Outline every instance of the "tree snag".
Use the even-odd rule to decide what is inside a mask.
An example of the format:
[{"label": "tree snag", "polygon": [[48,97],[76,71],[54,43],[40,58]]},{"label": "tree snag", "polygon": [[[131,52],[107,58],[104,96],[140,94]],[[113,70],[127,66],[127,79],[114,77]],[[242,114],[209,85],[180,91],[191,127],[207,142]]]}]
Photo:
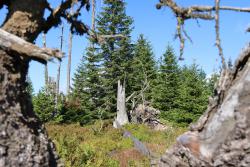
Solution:
[{"label": "tree snag", "polygon": [[219,52],[219,57],[220,55],[223,67],[224,68],[226,68],[225,58],[224,58],[220,40],[219,33],[219,11],[222,10],[226,10],[238,12],[245,12],[250,13],[250,8],[242,8],[226,6],[219,6],[220,0],[215,0],[215,6],[198,5],[200,6],[195,5],[187,7],[183,7],[178,5],[175,1],[176,0],[159,0],[159,2],[156,6],[157,9],[161,9],[162,7],[166,6],[170,8],[174,14],[177,20],[177,25],[175,38],[178,38],[180,42],[180,60],[184,60],[182,56],[184,51],[185,44],[185,40],[187,39],[191,42],[192,42],[191,38],[187,35],[187,33],[184,28],[185,21],[190,19],[215,20],[216,40],[215,44],[218,48]]},{"label": "tree snag", "polygon": [[[0,48],[0,166],[11,167],[19,166],[32,167],[37,166],[41,167],[56,166],[61,166],[61,164],[55,150],[53,143],[49,140],[44,127],[35,115],[33,109],[29,94],[25,90],[27,85],[26,80],[30,60],[33,59],[43,63],[51,59],[51,55],[61,58],[60,52],[46,49],[47,48],[39,48],[32,44],[39,34],[42,32],[46,33],[51,27],[58,26],[61,22],[61,18],[66,18],[69,22],[73,22],[72,29],[76,32],[80,34],[86,33],[88,30],[84,24],[77,20],[78,15],[74,16],[74,20],[72,17],[66,17],[67,13],[67,9],[69,9],[73,0],[65,0],[57,9],[52,9],[46,0],[17,0],[5,1],[0,1],[0,9],[6,4],[8,12],[5,20],[1,28],[5,31],[21,38],[15,38],[8,34],[0,37],[0,39],[3,44]],[[88,7],[89,5],[87,0],[83,0],[79,2],[81,7]],[[47,8],[51,13],[48,18],[44,18],[44,13]],[[6,34],[2,30],[0,34]],[[12,43],[6,42],[8,39]]]},{"label": "tree snag", "polygon": [[[223,67],[219,81],[214,96],[210,98],[208,107],[205,113],[200,118],[196,124],[191,125],[189,131],[178,137],[176,144],[169,149],[160,159],[152,161],[152,166],[167,166],[174,167],[181,166],[185,167],[190,166],[197,167],[204,166],[208,167],[213,166],[230,166],[234,167],[243,166],[247,167],[250,166],[250,130],[249,132],[250,126],[250,77],[250,44],[244,49],[235,63],[233,70],[227,69],[225,64],[219,37],[219,10],[230,10],[242,12],[250,12],[250,8],[223,7],[219,6],[219,0],[215,0],[215,7],[205,6],[192,6],[183,8],[178,6],[173,0],[161,0],[157,7],[159,8],[165,5],[171,8],[176,15],[186,19],[195,18],[206,19],[208,18],[215,19],[216,25],[216,44],[219,49],[219,53],[222,60]],[[212,11],[215,11],[215,15],[213,15]]]},{"label": "tree snag", "polygon": [[218,86],[216,90],[217,94],[212,98],[210,100],[208,107],[206,111],[196,124],[191,125],[190,130],[177,138],[176,144],[171,148],[157,161],[152,162],[152,166],[169,166],[173,167],[178,166],[192,166],[196,167],[205,166],[207,167],[212,166],[232,166],[236,167],[241,166],[250,166],[249,156],[250,157],[250,113],[250,69],[250,43],[245,50],[241,54],[236,62],[233,70],[222,75]]},{"label": "tree snag", "polygon": [[120,126],[124,125],[129,122],[128,119],[128,114],[127,116],[125,101],[126,103],[125,90],[125,83],[122,85],[120,82],[120,80],[118,80],[117,97],[117,115],[116,120],[115,120],[113,125],[115,128],[119,128]]},{"label": "tree snag", "polygon": [[[45,86],[48,85],[48,64],[46,63],[44,67],[44,72],[45,82]],[[42,40],[43,43],[43,47],[46,48],[46,35],[44,32],[43,34],[42,38],[43,36],[43,42]]]}]

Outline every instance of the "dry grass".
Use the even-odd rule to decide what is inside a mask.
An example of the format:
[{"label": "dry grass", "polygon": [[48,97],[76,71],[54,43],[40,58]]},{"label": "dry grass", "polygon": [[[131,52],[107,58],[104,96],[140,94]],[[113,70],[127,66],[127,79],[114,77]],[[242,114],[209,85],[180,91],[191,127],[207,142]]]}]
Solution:
[{"label": "dry grass", "polygon": [[124,167],[139,166],[144,167],[149,166],[149,160],[134,148],[130,148],[122,150],[116,152],[111,156],[118,161],[120,165],[120,167]]},{"label": "dry grass", "polygon": [[[121,130],[114,129],[111,122],[107,120],[104,124],[103,128],[99,132],[100,125],[98,122],[95,124],[82,127],[76,124],[64,125],[47,124],[46,127],[49,135],[56,145],[57,150],[60,156],[64,161],[66,166],[71,167],[79,167],[83,166],[90,167],[145,167],[149,166],[149,159],[141,154],[133,148],[133,144],[131,140],[127,138],[124,138]],[[186,130],[184,128],[172,127],[164,132],[154,131],[143,125],[129,125],[124,128],[130,131],[133,135],[143,142],[152,152],[159,156],[165,152],[166,148],[175,142],[175,138]]]}]

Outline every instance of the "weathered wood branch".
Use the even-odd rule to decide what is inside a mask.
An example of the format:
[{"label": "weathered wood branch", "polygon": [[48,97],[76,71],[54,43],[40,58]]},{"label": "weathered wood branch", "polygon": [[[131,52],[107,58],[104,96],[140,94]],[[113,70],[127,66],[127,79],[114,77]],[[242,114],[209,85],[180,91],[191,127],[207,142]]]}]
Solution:
[{"label": "weathered wood branch", "polygon": [[9,53],[14,53],[24,57],[28,57],[34,60],[36,60],[42,63],[46,63],[48,61],[52,60],[53,56],[55,58],[61,59],[63,57],[63,53],[56,49],[42,48],[40,48],[37,46],[28,42],[17,36],[7,32],[2,29],[0,29],[0,48],[5,51]]},{"label": "weathered wood branch", "polygon": [[152,166],[192,166],[196,167],[205,166],[249,166],[250,148],[249,142],[250,128],[250,110],[249,105],[250,93],[250,46],[249,43],[245,50],[240,55],[236,62],[232,71],[225,70],[225,74],[221,76],[217,89],[216,94],[212,99],[211,97],[208,107],[206,111],[196,124],[191,126],[190,130],[177,138],[177,143],[168,150],[161,158],[158,162],[152,162]]},{"label": "weathered wood branch", "polygon": [[[216,39],[215,43],[219,51],[219,57],[220,55],[222,61],[222,65],[224,69],[226,68],[225,57],[224,59],[223,51],[221,46],[221,42],[219,34],[219,11],[222,10],[228,10],[238,12],[250,12],[250,8],[244,8],[225,6],[220,6],[219,4],[220,0],[215,0],[215,6],[197,5],[185,7],[179,5],[174,1],[176,0],[159,0],[159,2],[156,6],[157,9],[161,9],[164,5],[170,8],[175,15],[177,20],[177,29],[176,38],[178,38],[180,42],[180,58],[178,59],[182,60],[183,58],[182,57],[184,49],[185,43],[186,38],[190,40],[191,42],[191,39],[187,34],[184,28],[184,24],[186,20],[191,19],[213,20],[215,20]],[[249,33],[250,28],[246,29]]]},{"label": "weathered wood branch", "polygon": [[213,10],[208,7],[210,6],[203,6],[205,7],[200,6],[182,7],[178,6],[175,2],[176,1],[170,0],[160,0],[160,3],[157,4],[157,9],[161,9],[162,6],[166,6],[170,7],[170,9],[174,12],[177,17],[183,17],[181,18],[185,20],[188,19],[192,19],[190,18],[196,19],[213,20],[214,18],[209,11]]},{"label": "weathered wood branch", "polygon": [[[170,7],[173,12],[178,16],[182,16],[186,18],[184,19],[196,18],[208,20],[214,19],[214,17],[208,12],[216,11],[216,6],[197,6],[197,5],[186,7],[179,6],[174,0],[160,0],[160,2],[156,5],[157,9],[161,9],[161,7],[166,6]],[[250,12],[250,8],[243,8],[227,6],[221,6],[217,9],[222,10],[228,10],[238,12]]]},{"label": "weathered wood branch", "polygon": [[223,53],[223,50],[221,44],[219,29],[219,12],[220,0],[215,0],[216,5],[215,18],[215,22],[216,38],[216,45],[219,51],[219,55],[221,58],[222,65],[223,69],[226,69],[227,67]]},{"label": "weathered wood branch", "polygon": [[108,39],[115,38],[128,38],[122,34],[109,34],[105,35],[97,34],[98,33],[92,30],[88,30],[87,34],[92,38],[94,42],[101,44],[105,43]]},{"label": "weathered wood branch", "polygon": [[[71,22],[71,30],[74,34],[75,33],[82,35],[88,31],[89,29],[84,23],[76,19],[80,16],[80,10],[84,7],[86,7],[87,10],[89,10],[90,4],[89,5],[89,0],[83,0],[79,1],[73,0],[67,0],[63,2],[58,6],[58,7],[54,9],[48,5],[47,4],[47,9],[51,12],[47,19],[46,20],[43,27],[44,32],[47,32],[50,28],[54,26],[59,26],[57,25],[61,24],[61,17],[65,18],[70,24]],[[79,7],[78,8],[74,14],[71,14],[66,11],[72,7],[70,6],[74,3],[80,3]]]}]

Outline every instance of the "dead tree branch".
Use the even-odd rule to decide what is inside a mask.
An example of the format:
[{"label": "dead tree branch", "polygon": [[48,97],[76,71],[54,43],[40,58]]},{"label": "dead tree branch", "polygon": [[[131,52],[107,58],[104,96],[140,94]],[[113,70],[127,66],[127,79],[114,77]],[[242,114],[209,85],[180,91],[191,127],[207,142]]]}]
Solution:
[{"label": "dead tree branch", "polygon": [[[56,26],[57,27],[62,22],[61,18],[63,18],[69,22],[71,26],[71,32],[75,34],[83,35],[85,33],[89,35],[93,40],[94,42],[99,43],[104,43],[107,39],[112,38],[126,38],[125,36],[121,34],[107,35],[98,35],[95,31],[90,29],[87,25],[85,25],[82,21],[78,20],[78,16],[79,17],[81,12],[80,12],[82,8],[86,7],[87,10],[89,10],[90,6],[89,0],[80,0],[82,1],[76,0],[67,0],[63,2],[62,1],[61,5],[54,9],[48,4],[47,3],[46,7],[51,13],[47,18],[45,22],[42,30],[46,33],[52,26]],[[69,12],[68,11],[73,3],[78,4],[78,8],[76,10],[73,14]]]},{"label": "dead tree branch", "polygon": [[9,1],[7,0],[1,0],[0,3],[0,8],[1,10],[3,6],[6,5],[8,6],[9,5]]},{"label": "dead tree branch", "polygon": [[221,43],[219,29],[219,12],[220,0],[215,0],[216,6],[215,18],[215,22],[216,38],[216,45],[219,51],[219,56],[221,57],[222,65],[223,69],[226,69],[227,67],[223,53],[223,48],[222,50]]},{"label": "dead tree branch", "polygon": [[[186,38],[190,40],[191,42],[191,39],[187,34],[184,28],[184,24],[186,20],[190,19],[215,20],[216,38],[216,46],[217,46],[219,50],[219,54],[222,60],[223,69],[224,68],[226,68],[225,57],[224,59],[219,33],[219,10],[228,10],[238,12],[245,12],[250,13],[250,8],[244,8],[225,6],[220,6],[219,4],[220,0],[215,0],[215,6],[205,6],[207,5],[201,6],[202,5],[198,6],[197,5],[186,7],[179,6],[174,0],[159,0],[159,2],[156,6],[157,9],[161,9],[164,5],[170,8],[175,15],[177,20],[177,27],[176,38],[179,38],[180,42],[180,59],[184,59],[182,57],[185,44],[185,40]],[[250,29],[249,27],[247,31],[249,31]]]},{"label": "dead tree branch", "polygon": [[[62,22],[61,17],[65,18],[71,25],[71,31],[74,33],[82,35],[85,33],[87,33],[89,29],[84,23],[78,20],[77,20],[80,15],[80,10],[84,7],[86,7],[87,10],[89,10],[90,4],[89,5],[89,0],[83,0],[79,1],[71,0],[67,0],[63,2],[62,1],[61,5],[54,9],[49,6],[49,4],[47,4],[46,8],[51,12],[47,19],[46,20],[43,27],[43,31],[46,33],[51,27],[55,26],[57,27]],[[80,3],[79,7],[73,15],[72,15],[66,11],[72,7],[70,6],[74,3]]]},{"label": "dead tree branch", "polygon": [[23,39],[5,31],[2,29],[0,29],[0,48],[9,53],[14,53],[24,57],[28,57],[34,60],[36,60],[44,64],[48,61],[52,60],[53,56],[55,58],[61,59],[63,56],[62,52],[56,49],[43,48],[39,48],[39,47],[24,40]]},{"label": "dead tree branch", "polygon": [[[212,14],[210,13],[205,13],[207,12],[211,12],[216,10],[216,6],[209,6],[203,5],[205,6],[199,6],[195,5],[187,7],[181,7],[173,0],[160,0],[160,2],[156,5],[157,9],[161,9],[161,7],[166,6],[170,7],[173,12],[177,15],[181,15],[185,16],[186,19],[195,18],[203,19],[208,20],[214,19]],[[219,10],[228,10],[238,12],[250,12],[250,8],[244,8],[225,6],[221,6],[220,5]]]}]

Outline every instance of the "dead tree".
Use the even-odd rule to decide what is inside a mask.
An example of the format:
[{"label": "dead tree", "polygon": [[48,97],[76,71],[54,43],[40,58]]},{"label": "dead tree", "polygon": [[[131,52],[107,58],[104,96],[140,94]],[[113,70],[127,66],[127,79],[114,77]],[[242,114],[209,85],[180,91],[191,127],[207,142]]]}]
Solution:
[{"label": "dead tree", "polygon": [[160,9],[165,6],[169,7],[171,9],[175,16],[177,21],[177,27],[176,38],[179,38],[180,42],[180,58],[182,61],[183,50],[184,52],[185,40],[187,39],[191,41],[191,39],[188,35],[184,28],[185,22],[186,20],[193,19],[211,20],[215,20],[216,37],[216,41],[215,43],[218,48],[222,63],[222,66],[225,70],[226,66],[225,59],[223,53],[221,45],[221,43],[219,35],[219,11],[222,10],[226,10],[240,12],[250,12],[250,8],[241,8],[226,6],[220,6],[220,0],[215,0],[215,6],[205,6],[207,5],[201,6],[197,6],[197,5],[186,7],[179,6],[174,0],[159,0],[159,2],[156,6],[157,9]]},{"label": "dead tree", "polygon": [[[72,42],[73,36],[70,30],[69,34],[69,38],[68,49],[68,59],[67,74],[67,92],[68,96],[70,92],[70,88],[71,72],[71,65],[72,49]],[[74,4],[72,4],[70,14],[73,15],[73,10]]]},{"label": "dead tree", "polygon": [[[214,97],[210,98],[208,107],[206,111],[195,124],[191,125],[189,131],[177,138],[176,144],[169,149],[160,159],[152,162],[152,166],[169,166],[173,167],[178,166],[192,166],[196,167],[205,166],[207,167],[212,166],[250,166],[249,156],[250,158],[250,121],[250,105],[249,101],[250,97],[250,65],[250,44],[242,51],[235,63],[233,70],[229,70],[224,67],[216,89]],[[180,17],[184,21],[187,19],[203,19],[207,20],[215,19],[216,23],[216,44],[219,49],[219,54],[222,55],[222,49],[220,48],[219,29],[219,10],[229,10],[243,12],[250,12],[249,8],[224,7],[219,5],[219,0],[215,0],[215,6],[200,6],[180,7],[172,0],[161,0],[157,7],[166,6],[170,7],[177,17]],[[215,15],[213,15],[212,11],[215,11]]]},{"label": "dead tree", "polygon": [[[47,63],[45,63],[44,68],[45,68],[44,71],[45,83],[45,87],[48,83],[48,67]],[[47,34],[43,33],[43,47],[46,48],[46,35]]]},{"label": "dead tree", "polygon": [[126,103],[125,90],[125,83],[122,85],[120,82],[120,80],[118,80],[117,97],[117,116],[115,121],[114,122],[113,126],[116,128],[118,128],[120,124],[121,126],[124,125],[129,122],[128,120],[128,116],[126,110],[126,105],[125,101]]},{"label": "dead tree", "polygon": [[[58,61],[57,76],[56,88],[55,101],[55,111],[53,113],[53,117],[57,115],[59,106],[58,102],[59,104],[60,88],[60,81],[61,65],[61,60]],[[64,30],[64,26],[62,23],[61,27],[61,31],[60,42],[60,50],[62,53],[63,46],[63,42],[64,38],[63,40]]]},{"label": "dead tree", "polygon": [[72,42],[73,36],[71,32],[69,32],[69,40],[68,55],[68,60],[67,75],[67,94],[71,93],[70,92],[70,87],[71,73],[71,64],[72,50]]},{"label": "dead tree", "polygon": [[[74,17],[69,15],[67,11],[71,6],[73,0],[65,0],[57,7],[54,10],[46,0],[2,0],[0,3],[0,10],[4,6],[6,6],[8,11],[4,22],[1,27],[3,31],[1,31],[0,64],[0,166],[24,166],[28,167],[39,166],[59,166],[59,161],[52,142],[48,138],[44,127],[35,115],[32,108],[32,104],[29,96],[25,90],[27,84],[25,82],[29,64],[31,59],[36,60],[44,64],[54,56],[60,58],[62,54],[57,50],[50,50],[46,48],[40,48],[32,44],[39,34],[43,32],[45,33],[53,27],[57,27],[61,22],[63,18],[70,22],[72,32],[81,35],[88,32],[88,27],[77,19],[82,8],[89,8],[89,4],[87,0],[79,0],[77,12]],[[43,17],[46,9],[50,12],[47,18]],[[14,40],[11,38],[11,34],[15,35]],[[8,32],[6,37],[6,32]]]}]

